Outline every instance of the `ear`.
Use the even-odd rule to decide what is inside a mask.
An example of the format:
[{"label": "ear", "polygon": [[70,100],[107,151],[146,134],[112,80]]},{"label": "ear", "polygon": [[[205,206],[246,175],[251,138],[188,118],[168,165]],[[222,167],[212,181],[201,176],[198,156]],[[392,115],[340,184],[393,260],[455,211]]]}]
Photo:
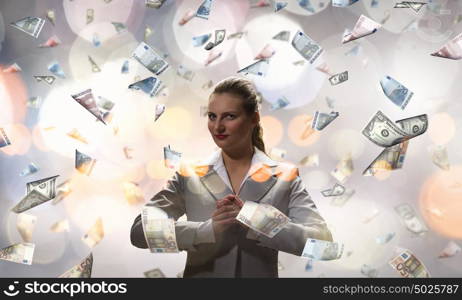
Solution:
[{"label": "ear", "polygon": [[254,112],[254,114],[252,118],[252,123],[254,124],[258,124],[260,121],[260,116],[259,112]]}]

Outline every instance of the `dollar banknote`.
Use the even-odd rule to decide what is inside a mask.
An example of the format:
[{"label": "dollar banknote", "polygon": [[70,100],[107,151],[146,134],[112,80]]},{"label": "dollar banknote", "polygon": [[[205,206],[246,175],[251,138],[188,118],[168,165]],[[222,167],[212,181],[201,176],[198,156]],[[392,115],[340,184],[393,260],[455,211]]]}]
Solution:
[{"label": "dollar banknote", "polygon": [[66,219],[59,221],[55,223],[50,227],[50,231],[57,233],[64,232],[69,232],[69,221]]},{"label": "dollar banknote", "polygon": [[175,232],[175,220],[168,218],[165,212],[151,203],[149,203],[143,207],[142,216],[142,224],[145,238],[151,253],[174,253],[179,252]]},{"label": "dollar banknote", "polygon": [[165,274],[158,268],[153,268],[155,269],[149,270],[143,273],[146,278],[166,278]]},{"label": "dollar banknote", "polygon": [[55,61],[48,65],[48,70],[54,75],[61,78],[66,78],[64,71],[59,64],[59,63]]},{"label": "dollar banknote", "polygon": [[303,250],[302,257],[305,257],[316,260],[335,260],[340,258],[343,253],[344,245],[336,242],[332,242],[321,240],[314,239],[308,238]]},{"label": "dollar banknote", "polygon": [[461,33],[447,43],[441,48],[435,52],[430,55],[454,60],[458,60],[462,59],[462,33]]},{"label": "dollar banknote", "polygon": [[400,276],[407,278],[429,278],[430,275],[426,268],[423,264],[410,250],[405,250],[396,257],[389,261],[389,264],[398,272]]},{"label": "dollar banknote", "polygon": [[71,180],[66,180],[58,185],[56,189],[56,191],[57,193],[55,198],[53,199],[52,204],[55,205],[61,201],[66,197],[72,192],[71,187]]},{"label": "dollar banknote", "polygon": [[395,236],[395,232],[389,232],[382,235],[377,236],[375,239],[376,243],[382,245],[387,243]]},{"label": "dollar banknote", "polygon": [[104,237],[104,229],[103,225],[102,218],[98,218],[96,222],[92,226],[85,234],[82,238],[82,240],[88,247],[92,248],[100,242]]},{"label": "dollar banknote", "polygon": [[192,38],[193,42],[193,46],[195,47],[199,47],[203,45],[210,39],[212,35],[211,33],[206,33],[208,34],[199,35],[201,36],[196,36]]},{"label": "dollar banknote", "polygon": [[186,11],[180,20],[178,24],[182,26],[183,25],[184,25],[197,15],[195,11],[190,9]]},{"label": "dollar banknote", "polygon": [[386,76],[381,79],[380,83],[383,91],[386,96],[396,105],[402,109],[404,109],[409,102],[412,97],[414,93],[410,91],[403,85],[391,77],[390,76]]},{"label": "dollar banknote", "polygon": [[22,69],[17,63],[13,63],[15,64],[10,65],[4,69],[3,68],[3,73],[14,73],[21,72],[22,70]]},{"label": "dollar banknote", "polygon": [[163,104],[156,104],[155,111],[155,117],[154,121],[158,121],[156,120],[164,113],[165,109],[165,105]]},{"label": "dollar banknote", "polygon": [[390,171],[399,169],[403,166],[408,146],[409,141],[405,141],[401,143],[390,147],[385,148],[379,155],[363,172],[363,176],[374,176],[377,172],[382,171]]},{"label": "dollar banknote", "polygon": [[361,267],[361,274],[362,274],[367,277],[372,278],[376,278],[378,276],[378,272],[377,269],[376,269],[371,266],[367,264],[363,264]]},{"label": "dollar banknote", "polygon": [[290,31],[283,30],[285,31],[281,31],[274,36],[273,37],[272,39],[276,40],[285,41],[289,41],[290,37]]},{"label": "dollar banknote", "polygon": [[445,146],[440,145],[436,145],[436,146],[430,148],[433,163],[437,166],[443,170],[447,170],[446,171],[450,169],[450,166],[447,151]]},{"label": "dollar banknote", "polygon": [[341,183],[345,183],[347,180],[352,174],[354,170],[353,160],[352,159],[351,154],[349,154],[343,158],[336,166],[334,170],[330,173],[333,177]]},{"label": "dollar banknote", "polygon": [[196,16],[200,18],[208,20],[208,19],[210,15],[212,3],[212,0],[204,0],[197,10],[196,12]]},{"label": "dollar banknote", "polygon": [[312,128],[316,130],[321,131],[335,119],[339,116],[339,112],[321,113],[323,112],[316,111],[312,123]]},{"label": "dollar banknote", "polygon": [[33,77],[35,78],[37,82],[42,82],[42,81],[46,83],[51,86],[54,82],[56,78],[57,77],[52,76],[42,75],[34,75]]},{"label": "dollar banknote", "polygon": [[359,0],[332,0],[332,6],[337,7],[346,7],[351,5],[357,2]]},{"label": "dollar banknote", "polygon": [[134,204],[143,203],[145,199],[143,193],[138,184],[137,184],[133,182],[124,182],[123,185],[123,189],[125,198],[129,204],[133,205]]},{"label": "dollar banknote", "polygon": [[146,7],[159,9],[163,4],[166,0],[145,0],[145,3]]},{"label": "dollar banknote", "polygon": [[343,194],[336,196],[332,196],[331,199],[330,205],[340,207],[344,206],[349,199],[355,194],[355,189],[345,188],[345,190],[343,193]]},{"label": "dollar banknote", "polygon": [[55,26],[56,18],[56,14],[54,9],[48,9],[46,12],[46,19],[54,26]]},{"label": "dollar banknote", "polygon": [[29,165],[24,169],[20,172],[19,176],[23,177],[26,176],[33,174],[39,171],[39,168],[33,163],[29,163]]},{"label": "dollar banknote", "polygon": [[314,13],[316,12],[315,9],[311,3],[310,0],[297,0],[300,7],[312,13]]},{"label": "dollar banknote", "polygon": [[12,211],[16,213],[20,213],[48,201],[53,199],[56,195],[56,191],[55,186],[56,178],[60,175],[55,175],[57,176],[50,177],[27,183],[26,186],[26,195],[16,206],[12,208]]},{"label": "dollar banknote", "polygon": [[162,82],[161,80],[155,77],[151,76],[152,77],[149,77],[131,84],[128,87],[129,89],[140,90],[147,94],[151,97],[153,97],[157,95],[161,86]]},{"label": "dollar banknote", "polygon": [[306,167],[310,167],[319,166],[319,155],[317,154],[312,154],[307,156],[306,156],[300,160],[299,164]]},{"label": "dollar banknote", "polygon": [[35,244],[31,243],[17,243],[2,249],[0,249],[0,259],[12,262],[30,265],[32,264],[33,257],[35,246]]},{"label": "dollar banknote", "polygon": [[267,73],[269,68],[269,60],[263,59],[262,59],[246,67],[245,67],[238,71],[238,73],[251,74],[252,74],[265,77]]},{"label": "dollar banknote", "polygon": [[14,22],[10,23],[10,27],[11,26],[20,30],[34,37],[34,38],[38,38],[39,35],[45,23],[45,20],[41,18],[37,17],[28,16],[28,17],[23,18]]},{"label": "dollar banknote", "polygon": [[126,31],[127,27],[126,28],[125,24],[118,22],[111,22],[114,27],[114,28],[117,32],[119,34],[125,31]]},{"label": "dollar banknote", "polygon": [[96,63],[91,56],[88,56],[89,61],[91,65],[92,72],[97,73],[97,72],[101,72],[101,70],[97,64]]},{"label": "dollar banknote", "polygon": [[370,141],[382,147],[389,147],[398,144],[422,134],[427,130],[428,124],[428,119],[426,114],[405,119],[399,120],[394,123],[380,111],[378,111],[362,132]]},{"label": "dollar banknote", "polygon": [[127,60],[126,59],[122,65],[121,69],[121,73],[123,74],[127,74],[129,71],[129,61]]},{"label": "dollar banknote", "polygon": [[93,23],[94,17],[94,9],[90,9],[92,8],[88,9],[87,8],[86,15],[86,23],[87,25],[91,23],[92,21]]},{"label": "dollar banknote", "polygon": [[16,226],[24,242],[28,243],[31,242],[32,238],[32,234],[35,228],[37,217],[32,215],[24,214],[26,213],[22,213],[17,215]]},{"label": "dollar banknote", "polygon": [[394,207],[395,210],[400,217],[406,228],[414,234],[420,236],[424,235],[428,230],[428,229],[421,219],[417,217],[417,216],[414,210],[410,205],[406,203],[402,203]]},{"label": "dollar banknote", "polygon": [[221,29],[219,30],[215,30],[215,36],[214,47],[218,45],[224,41],[226,35],[226,31],[225,29]]},{"label": "dollar banknote", "polygon": [[344,82],[348,80],[348,71],[344,71],[344,72],[337,74],[334,75],[329,78],[331,85],[337,85]]},{"label": "dollar banknote", "polygon": [[382,25],[363,15],[361,15],[354,27],[352,31],[346,31],[343,36],[342,41],[343,44],[375,33]]},{"label": "dollar banknote", "polygon": [[173,169],[179,166],[181,159],[181,153],[173,150],[173,149],[170,148],[170,145],[167,145],[169,146],[163,148],[164,152],[164,163],[167,168],[169,168]]},{"label": "dollar banknote", "polygon": [[274,48],[269,44],[268,44],[264,46],[264,47],[257,55],[254,59],[268,59],[272,57],[276,52]]},{"label": "dollar banknote", "polygon": [[81,152],[76,149],[75,152],[75,169],[76,169],[82,174],[84,174],[88,176],[90,175],[94,166],[97,160],[88,155]]},{"label": "dollar banknote", "polygon": [[195,75],[195,73],[191,70],[187,68],[180,64],[177,70],[177,75],[189,81],[192,81]]},{"label": "dollar banknote", "polygon": [[292,40],[291,44],[299,54],[312,64],[313,64],[323,51],[322,47],[312,39],[301,31],[297,31],[295,35]]},{"label": "dollar banknote", "polygon": [[345,191],[345,187],[337,183],[335,183],[335,184],[332,188],[321,191],[322,195],[325,197],[339,196],[343,194]]},{"label": "dollar banknote", "polygon": [[247,226],[257,232],[271,238],[281,231],[289,221],[289,218],[280,211],[274,207],[268,204],[262,204],[251,201],[246,201],[240,211],[236,219],[243,224]]},{"label": "dollar banknote", "polygon": [[396,2],[394,8],[409,8],[413,10],[414,12],[418,13],[423,6],[427,4],[428,3],[423,2],[409,1]]},{"label": "dollar banknote", "polygon": [[44,43],[38,45],[39,48],[52,48],[58,46],[60,43],[61,45],[61,40],[55,35],[53,35]]},{"label": "dollar banknote", "polygon": [[58,277],[61,278],[91,278],[92,269],[93,263],[93,256],[91,252],[84,260],[67,271]]},{"label": "dollar banknote", "polygon": [[245,35],[247,34],[247,31],[242,31],[244,32],[236,32],[229,35],[228,35],[227,39],[229,40],[230,39],[240,39]]},{"label": "dollar banknote", "polygon": [[11,145],[11,143],[4,129],[0,127],[0,148],[10,145]]},{"label": "dollar banknote", "polygon": [[271,159],[278,161],[282,161],[287,154],[287,151],[283,149],[273,147],[269,152],[269,155]]},{"label": "dollar banknote", "polygon": [[222,56],[223,52],[222,50],[216,51],[212,50],[209,54],[208,58],[206,60],[204,65],[207,66],[216,60],[220,57]]},{"label": "dollar banknote", "polygon": [[288,4],[288,2],[283,2],[273,1],[273,6],[274,12],[277,12],[285,8]]},{"label": "dollar banknote", "polygon": [[293,61],[293,65],[298,66],[303,66],[305,62],[305,60],[299,60],[294,62]]},{"label": "dollar banknote", "polygon": [[154,32],[154,30],[149,26],[145,26],[143,38],[143,41],[146,42],[150,35],[151,36]]},{"label": "dollar banknote", "polygon": [[440,253],[439,252],[438,258],[445,258],[452,257],[461,252],[462,250],[460,246],[453,241],[450,241]]},{"label": "dollar banknote", "polygon": [[271,105],[270,110],[271,111],[272,111],[276,110],[281,109],[289,105],[290,103],[290,102],[285,96],[281,96],[283,97],[277,99],[276,102]]},{"label": "dollar banknote", "polygon": [[142,41],[137,47],[132,54],[132,56],[146,68],[150,71],[157,75],[161,74],[168,67],[168,63],[158,54],[154,50],[154,49]]}]

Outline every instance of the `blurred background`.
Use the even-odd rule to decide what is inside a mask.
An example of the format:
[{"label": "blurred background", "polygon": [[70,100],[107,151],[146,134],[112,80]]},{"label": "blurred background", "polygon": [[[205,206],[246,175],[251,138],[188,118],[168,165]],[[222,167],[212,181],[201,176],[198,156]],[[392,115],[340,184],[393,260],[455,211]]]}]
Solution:
[{"label": "blurred background", "polygon": [[[462,32],[462,1],[452,0],[429,1],[417,12],[409,8],[393,8],[397,0],[361,0],[347,7],[333,7],[329,0],[287,1],[287,6],[277,12],[269,1],[213,0],[209,19],[191,18],[203,0],[167,0],[158,8],[147,5],[144,0],[0,0],[0,125],[12,144],[0,148],[0,249],[23,241],[17,227],[18,215],[10,210],[25,196],[26,183],[55,175],[65,197],[58,203],[47,202],[22,213],[34,216],[31,239],[35,246],[32,266],[0,260],[0,277],[57,277],[92,253],[94,259],[92,277],[143,277],[145,271],[159,267],[167,277],[176,277],[184,268],[186,253],[154,254],[131,245],[129,235],[132,223],[146,201],[162,188],[174,171],[164,166],[164,147],[168,145],[190,162],[206,158],[216,149],[207,129],[207,120],[201,112],[215,83],[229,76],[244,76],[254,81],[262,97],[261,112],[266,147],[273,158],[298,165],[302,179],[337,241],[345,245],[343,256],[336,261],[314,261],[280,252],[280,277],[400,277],[388,262],[403,249],[408,249],[424,264],[432,277],[462,277],[462,261],[459,247],[462,243],[462,141],[461,62],[429,55]],[[380,172],[373,176],[362,176],[363,172],[383,149],[369,141],[361,132],[379,109],[393,121],[427,113],[428,131],[410,141],[403,167],[397,170]],[[130,56],[142,40],[154,48],[170,65],[159,77],[163,84],[155,98],[127,86],[153,74]],[[114,103],[105,126],[70,96],[91,88],[96,99],[106,99]],[[380,80],[389,75],[415,93],[404,111],[393,104],[382,91]],[[299,29],[325,49],[315,63],[309,64],[291,45],[291,40]],[[352,29],[362,14],[383,25],[376,33],[342,45],[345,28]],[[347,164],[352,171],[342,183],[350,192],[351,198],[336,201],[320,193],[339,181],[331,171]],[[265,46],[273,52],[266,77],[236,72],[254,62],[255,58]],[[28,16],[43,18],[45,23],[37,38],[9,25]],[[226,29],[225,41],[210,51],[193,45],[193,37],[209,34]],[[310,123],[316,111],[325,112],[336,111],[340,115],[322,131],[310,131]],[[80,173],[74,166],[76,150],[97,159],[90,175]],[[411,231],[395,208],[406,203],[412,208],[411,219],[422,224],[420,234]],[[91,248],[81,239],[95,223],[104,229],[104,237]],[[51,76],[48,66],[56,62],[62,70],[51,85],[33,76]],[[437,166],[433,153],[436,147],[446,150],[450,167]],[[329,76],[348,70],[348,81],[331,86]],[[165,104],[165,112],[155,121],[157,104]],[[290,31],[288,40],[272,38],[283,31]],[[281,97],[289,103],[283,107],[277,107]]]}]

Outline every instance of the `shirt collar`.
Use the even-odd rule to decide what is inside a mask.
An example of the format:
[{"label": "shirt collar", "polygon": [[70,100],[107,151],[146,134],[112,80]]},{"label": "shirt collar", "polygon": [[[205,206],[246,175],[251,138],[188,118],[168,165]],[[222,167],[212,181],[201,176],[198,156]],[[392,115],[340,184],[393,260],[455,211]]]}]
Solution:
[{"label": "shirt collar", "polygon": [[[261,165],[267,165],[270,167],[276,166],[279,164],[267,156],[264,152],[260,150],[256,147],[254,147],[254,154],[252,158],[250,172],[252,169],[261,167]],[[223,150],[219,149],[212,154],[208,159],[204,161],[204,165],[213,166],[214,170],[218,170],[225,167],[224,164],[222,155],[222,151]]]}]

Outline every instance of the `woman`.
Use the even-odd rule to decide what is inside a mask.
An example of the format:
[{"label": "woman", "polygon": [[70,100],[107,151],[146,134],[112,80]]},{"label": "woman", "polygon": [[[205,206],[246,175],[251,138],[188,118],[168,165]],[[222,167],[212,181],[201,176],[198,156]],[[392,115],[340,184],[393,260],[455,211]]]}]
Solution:
[{"label": "woman", "polygon": [[[188,221],[175,221],[176,237],[179,249],[188,251],[184,277],[278,277],[278,250],[300,256],[308,238],[332,241],[331,234],[299,177],[297,168],[271,160],[265,153],[256,92],[251,82],[245,79],[232,77],[224,80],[217,84],[209,99],[208,112],[208,128],[214,141],[220,150],[215,153],[203,164],[194,167],[193,171],[178,171],[168,182],[167,186],[150,200],[168,199],[172,205],[161,208],[176,220],[185,213]],[[272,205],[290,218],[290,222],[272,238],[261,235],[238,222],[236,218],[245,201],[253,201]],[[131,230],[131,241],[134,246],[141,248],[148,248],[144,235],[140,214],[135,220]]]}]

